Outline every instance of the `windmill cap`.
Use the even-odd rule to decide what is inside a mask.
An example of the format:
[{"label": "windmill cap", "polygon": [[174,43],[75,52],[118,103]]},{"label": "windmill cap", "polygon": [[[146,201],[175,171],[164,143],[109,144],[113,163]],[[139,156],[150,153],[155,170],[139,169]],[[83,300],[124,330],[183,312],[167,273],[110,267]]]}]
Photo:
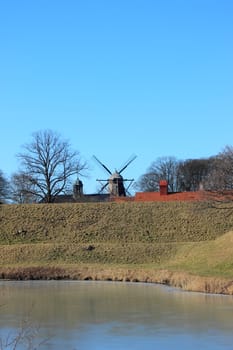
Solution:
[{"label": "windmill cap", "polygon": [[122,179],[123,178],[118,172],[114,172],[110,177],[110,179],[116,179],[114,178]]}]

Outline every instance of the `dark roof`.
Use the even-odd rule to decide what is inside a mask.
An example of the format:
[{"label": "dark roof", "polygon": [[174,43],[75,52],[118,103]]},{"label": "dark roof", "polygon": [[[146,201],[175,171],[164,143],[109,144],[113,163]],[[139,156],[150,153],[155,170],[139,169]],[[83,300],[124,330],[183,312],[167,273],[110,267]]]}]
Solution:
[{"label": "dark roof", "polygon": [[74,199],[73,195],[59,195],[55,198],[54,203],[71,203],[96,202],[104,202],[109,200],[110,196],[109,194],[85,194],[75,199]]}]

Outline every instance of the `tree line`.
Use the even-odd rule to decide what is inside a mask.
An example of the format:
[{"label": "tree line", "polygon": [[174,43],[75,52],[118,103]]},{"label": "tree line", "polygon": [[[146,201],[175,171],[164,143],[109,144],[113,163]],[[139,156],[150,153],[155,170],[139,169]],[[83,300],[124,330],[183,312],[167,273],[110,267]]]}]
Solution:
[{"label": "tree line", "polygon": [[202,189],[208,191],[220,191],[233,189],[233,146],[225,146],[222,152],[214,156],[207,158],[193,159],[179,160],[174,157],[160,157],[155,160],[148,169],[146,173],[141,176],[136,184],[136,188],[142,191],[159,191],[159,180],[168,180],[168,188],[170,192],[197,191]]},{"label": "tree line", "polygon": [[[51,130],[44,130],[33,133],[31,141],[27,144],[23,145],[23,151],[16,155],[20,163],[19,170],[11,176],[10,181],[5,177],[2,170],[0,170],[0,202],[11,201],[15,203],[24,203],[43,202],[52,203],[59,194],[71,193],[71,180],[73,175],[82,175],[87,168],[86,162],[82,161],[79,152],[72,149],[69,142],[62,139],[60,135]],[[159,191],[159,180],[168,180],[169,192],[193,191],[197,191],[201,189],[220,191],[233,189],[233,146],[226,146],[223,151],[216,155],[208,158],[179,160],[173,156],[165,157],[160,157],[153,161],[148,169],[139,179],[135,184],[135,188],[140,191]]]}]

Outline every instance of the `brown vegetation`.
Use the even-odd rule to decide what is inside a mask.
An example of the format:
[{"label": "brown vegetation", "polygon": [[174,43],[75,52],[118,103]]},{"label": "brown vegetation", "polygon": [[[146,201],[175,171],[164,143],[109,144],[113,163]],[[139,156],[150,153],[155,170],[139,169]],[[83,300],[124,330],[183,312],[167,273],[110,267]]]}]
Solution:
[{"label": "brown vegetation", "polygon": [[230,205],[218,203],[214,206],[207,202],[199,203],[172,203],[107,203],[85,204],[68,204],[6,205],[0,206],[0,277],[10,279],[79,279],[137,281],[164,283],[190,290],[233,294],[233,249],[232,245],[233,237],[233,211]]},{"label": "brown vegetation", "polygon": [[223,278],[198,276],[183,272],[164,270],[156,270],[145,268],[109,267],[103,267],[102,265],[76,266],[69,265],[65,267],[53,266],[11,267],[4,268],[0,276],[3,279],[26,280],[91,280],[129,282],[158,283],[180,288],[187,291],[204,292],[208,293],[227,294],[233,295],[233,280],[225,279]]}]

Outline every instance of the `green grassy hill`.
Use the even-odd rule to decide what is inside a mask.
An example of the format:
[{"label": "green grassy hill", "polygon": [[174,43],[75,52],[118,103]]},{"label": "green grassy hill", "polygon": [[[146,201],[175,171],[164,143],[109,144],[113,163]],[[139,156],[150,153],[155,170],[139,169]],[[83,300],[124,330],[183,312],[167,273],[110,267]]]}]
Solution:
[{"label": "green grassy hill", "polygon": [[233,278],[233,231],[233,208],[232,204],[216,204],[204,202],[197,203],[177,202],[166,203],[162,202],[134,203],[123,203],[45,204],[21,205],[0,205],[0,262],[1,272],[11,267],[43,266],[72,267],[88,266],[142,268],[159,270],[180,271],[206,276],[215,276]]}]

